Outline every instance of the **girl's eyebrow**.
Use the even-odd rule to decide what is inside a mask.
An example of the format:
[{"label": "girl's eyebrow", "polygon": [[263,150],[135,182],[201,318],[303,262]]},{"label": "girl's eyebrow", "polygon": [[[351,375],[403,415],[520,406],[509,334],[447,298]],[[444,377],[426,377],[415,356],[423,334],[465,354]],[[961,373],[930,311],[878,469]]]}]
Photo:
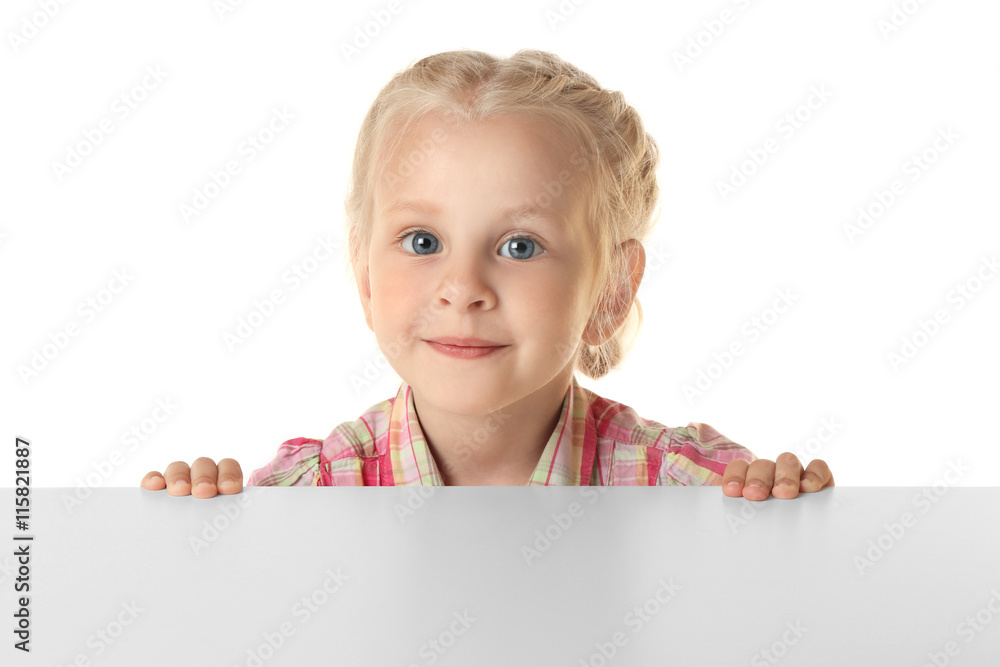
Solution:
[{"label": "girl's eyebrow", "polygon": [[386,215],[395,212],[405,210],[409,210],[430,215],[435,215],[440,213],[440,208],[425,200],[403,200],[392,203],[383,208],[383,214]]},{"label": "girl's eyebrow", "polygon": [[[541,207],[534,204],[525,204],[507,208],[501,211],[500,216],[505,219],[515,221],[526,219],[535,219],[540,221],[554,223],[561,228],[566,224],[565,218],[549,207]],[[383,209],[383,216],[399,211],[407,210],[428,215],[438,215],[441,211],[440,207],[426,200],[403,200],[392,203]]]}]

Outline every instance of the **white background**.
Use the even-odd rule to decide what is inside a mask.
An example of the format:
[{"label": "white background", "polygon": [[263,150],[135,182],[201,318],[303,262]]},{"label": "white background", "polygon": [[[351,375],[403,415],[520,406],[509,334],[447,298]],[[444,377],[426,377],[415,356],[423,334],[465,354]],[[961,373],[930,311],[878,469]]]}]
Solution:
[{"label": "white background", "polygon": [[[1000,252],[996,199],[1000,56],[995,33],[1000,6],[989,2],[798,2],[563,3],[566,19],[553,23],[557,2],[406,2],[349,63],[342,50],[386,3],[247,2],[220,13],[221,3],[70,2],[48,17],[37,2],[4,2],[0,56],[0,310],[3,314],[0,435],[12,449],[15,435],[31,438],[34,486],[135,486],[146,472],[200,456],[239,459],[246,474],[270,460],[284,439],[320,437],[396,392],[400,379],[388,368],[360,389],[352,381],[368,364],[384,363],[339,251],[295,290],[282,276],[313,255],[319,237],[343,244],[343,202],[356,133],[367,107],[394,72],[431,53],[466,47],[506,56],[523,47],[551,50],[626,95],[662,149],[662,209],[639,292],[646,316],[638,341],[621,369],[596,382],[579,375],[581,384],[672,427],[703,421],[766,459],[788,450],[828,461],[839,485],[932,485],[957,461],[971,469],[948,483],[992,486],[995,471],[1000,282],[982,263]],[[275,288],[286,300],[232,352],[223,339]],[[186,222],[179,211],[233,158],[243,167],[201,213]],[[852,244],[845,230],[896,178],[906,189]],[[250,162],[239,147],[283,106],[296,117]],[[717,187],[771,137],[779,148],[724,201]],[[735,341],[745,350],[693,401],[682,392]],[[782,288],[794,294],[794,304],[754,341],[743,325],[765,313]],[[896,369],[889,361],[939,308],[949,319]],[[68,174],[54,169],[108,118],[114,127]],[[123,269],[132,279],[91,320],[86,308]],[[937,159],[914,181],[910,159],[927,151]],[[122,119],[120,97],[138,87],[142,100]],[[958,137],[934,156],[933,141],[943,127]],[[779,123],[797,109],[803,121],[790,138]],[[178,406],[161,424],[152,420],[159,399]],[[970,282],[979,291],[959,309],[955,289]],[[160,84],[142,91],[146,67],[166,73]],[[80,328],[59,350],[52,341],[72,322]],[[26,379],[21,374],[46,350],[45,366]],[[831,92],[827,101],[803,107],[820,86]],[[132,428],[147,428],[140,441],[123,439]]]}]

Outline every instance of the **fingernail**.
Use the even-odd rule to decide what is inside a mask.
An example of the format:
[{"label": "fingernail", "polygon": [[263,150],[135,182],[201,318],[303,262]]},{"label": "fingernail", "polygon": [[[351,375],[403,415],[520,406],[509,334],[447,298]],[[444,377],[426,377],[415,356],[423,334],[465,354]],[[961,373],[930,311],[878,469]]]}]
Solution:
[{"label": "fingernail", "polygon": [[738,488],[740,485],[740,483],[736,481],[731,481],[726,485],[728,489],[729,488]]},{"label": "fingernail", "polygon": [[757,487],[759,488],[763,486],[762,482],[759,480],[752,480],[747,484],[748,486]]},{"label": "fingernail", "polygon": [[198,488],[211,486],[211,483],[207,482],[202,482],[197,485],[199,487]]},{"label": "fingernail", "polygon": [[784,486],[789,487],[793,486],[793,483],[788,479],[781,479],[777,484],[777,486]]},{"label": "fingernail", "polygon": [[227,480],[223,482],[222,482],[220,486],[222,488],[230,488],[235,487],[236,483],[232,480]]}]

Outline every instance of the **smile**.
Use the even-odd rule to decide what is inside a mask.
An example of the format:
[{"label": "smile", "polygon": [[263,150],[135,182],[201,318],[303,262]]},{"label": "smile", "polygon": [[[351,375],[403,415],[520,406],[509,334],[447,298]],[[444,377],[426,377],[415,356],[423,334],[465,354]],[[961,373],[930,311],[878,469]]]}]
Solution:
[{"label": "smile", "polygon": [[441,353],[451,357],[466,359],[479,358],[493,355],[510,346],[486,347],[469,347],[443,344],[429,341],[425,341],[434,349]]}]

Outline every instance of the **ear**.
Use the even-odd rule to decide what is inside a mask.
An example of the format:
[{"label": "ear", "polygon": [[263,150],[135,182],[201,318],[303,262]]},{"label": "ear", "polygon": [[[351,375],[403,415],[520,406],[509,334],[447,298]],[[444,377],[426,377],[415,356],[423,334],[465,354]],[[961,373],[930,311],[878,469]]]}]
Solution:
[{"label": "ear", "polygon": [[360,240],[357,236],[356,228],[353,224],[350,228],[349,239],[354,275],[358,287],[361,303],[368,328],[374,332],[371,302],[371,291],[367,253],[362,253],[360,246]]},{"label": "ear", "polygon": [[[617,253],[625,253],[627,260],[626,264],[627,278],[619,287],[616,294],[611,297],[603,293],[582,336],[587,345],[597,346],[607,341],[620,327],[627,317],[644,274],[645,264],[645,251],[641,243],[636,239],[628,239],[619,245]],[[604,312],[600,322],[596,321],[596,314]]]}]

